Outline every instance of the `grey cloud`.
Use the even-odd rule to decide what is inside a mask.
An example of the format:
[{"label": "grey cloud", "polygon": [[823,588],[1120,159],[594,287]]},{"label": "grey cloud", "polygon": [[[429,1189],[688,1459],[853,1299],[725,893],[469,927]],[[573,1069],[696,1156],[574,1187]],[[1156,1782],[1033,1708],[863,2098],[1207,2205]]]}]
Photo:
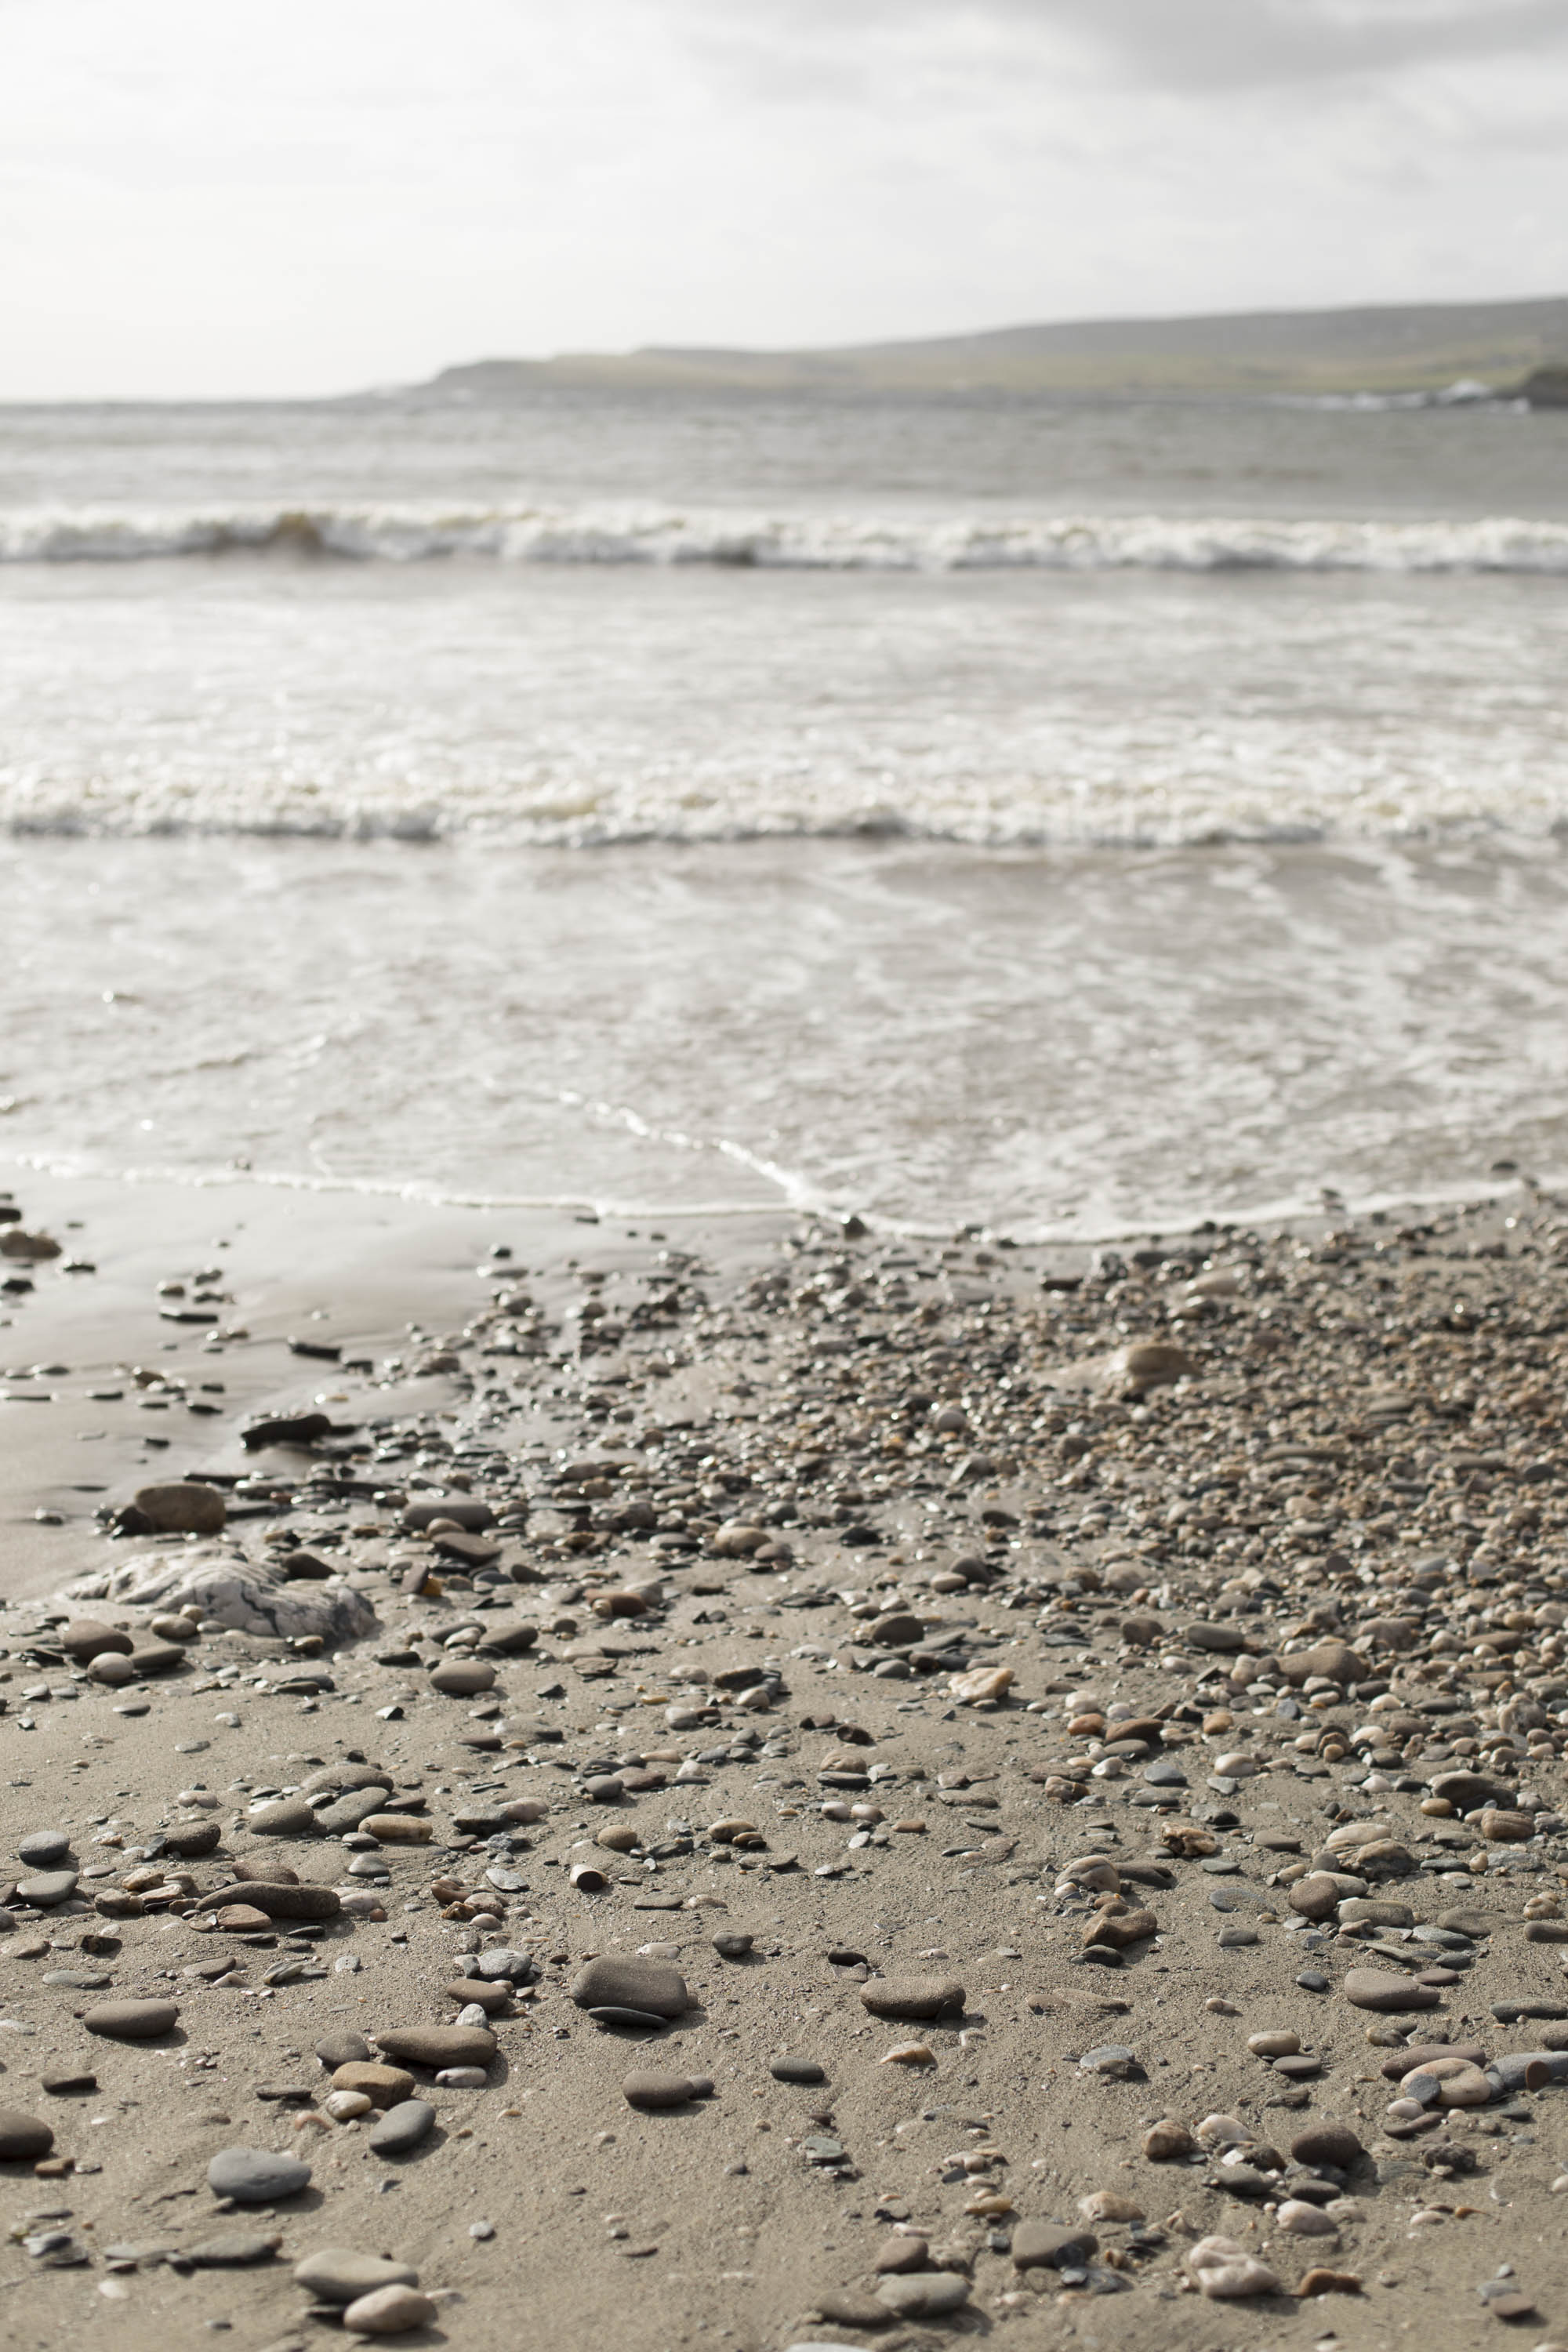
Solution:
[{"label": "grey cloud", "polygon": [[[724,0],[720,37],[731,55],[766,46],[784,83],[803,92],[818,79],[843,73],[865,36],[938,32],[950,23],[956,37],[978,21],[1017,30],[1048,52],[1064,41],[1082,57],[1100,56],[1126,83],[1170,89],[1215,90],[1383,79],[1405,68],[1448,60],[1505,59],[1568,45],[1568,0],[757,0],[739,14]],[[689,0],[690,16],[716,29],[709,0]]]}]

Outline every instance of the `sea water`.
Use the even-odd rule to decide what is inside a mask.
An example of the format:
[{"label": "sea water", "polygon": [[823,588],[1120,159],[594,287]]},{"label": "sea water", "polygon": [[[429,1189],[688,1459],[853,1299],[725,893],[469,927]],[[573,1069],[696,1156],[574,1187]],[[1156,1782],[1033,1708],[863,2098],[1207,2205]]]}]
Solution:
[{"label": "sea water", "polygon": [[1089,1233],[1259,1212],[1333,1188],[1352,1198],[1467,1189],[1504,1160],[1545,1175],[1563,1167],[1568,921],[1568,419],[1500,403],[1452,409],[1310,404],[550,394],[489,409],[409,394],[330,404],[0,410],[0,824],[5,829],[0,1150],[13,1164],[409,1191],[447,1200],[570,1200],[647,1212],[800,1202],[937,1230]]}]

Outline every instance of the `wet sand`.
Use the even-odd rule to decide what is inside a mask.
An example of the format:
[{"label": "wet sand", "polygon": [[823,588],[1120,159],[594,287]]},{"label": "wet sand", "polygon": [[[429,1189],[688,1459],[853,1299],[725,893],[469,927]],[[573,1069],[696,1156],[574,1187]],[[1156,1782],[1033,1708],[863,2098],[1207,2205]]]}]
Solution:
[{"label": "wet sand", "polygon": [[[14,2233],[0,2284],[16,2341],[184,2340],[211,2327],[258,2348],[321,2338],[293,2265],[322,2246],[396,2256],[437,2300],[410,2343],[670,2346],[936,2345],[976,2335],[1142,2347],[1484,2341],[1506,2319],[1532,2344],[1568,2334],[1554,2186],[1568,2161],[1563,1733],[1568,1540],[1560,1446],[1568,1288],[1559,1204],[1522,1191],[1462,1212],[1182,1234],[1101,1257],[959,1240],[941,1249],[784,1220],[647,1231],[311,1197],[38,1185],[17,1202],[96,1274],[40,1261],[0,1338],[4,1393],[0,1447],[6,1556],[5,1838],[65,1832],[76,1889],[14,1895],[1,1950],[5,2104],[53,2128],[53,2155],[0,2165]],[[437,2121],[409,2155],[378,2156],[369,2118],[332,2118],[322,2038],[451,2023],[454,1981],[514,1954],[481,2084],[414,2083]],[[595,1954],[676,1969],[689,1999],[659,2026],[596,2021],[571,1996]],[[153,1481],[194,1480],[230,1513],[214,1538],[103,1533],[95,1518]],[[206,2167],[231,2147],[302,2155],[302,2192],[226,2212]],[[222,1925],[259,1870],[323,1889],[319,1930]],[[1484,2104],[1445,2108],[1436,2076],[1402,2087],[1398,2059],[1436,2042],[1480,2051]],[[381,1831],[313,1832],[298,1809],[375,1766],[386,1775]],[[151,1662],[108,1684],[61,1647],[68,1616],[123,1627]],[[367,1627],[352,1641],[237,1629],[239,1590]],[[142,2042],[92,2032],[97,2001],[174,2000],[173,2030]],[[628,2104],[626,2079],[647,2069],[710,2080],[711,2094],[656,2112]],[[308,1445],[245,1448],[243,1428],[307,1410],[341,1425]],[[152,1619],[186,1595],[188,1621],[159,1664]],[[181,1861],[178,1838],[208,1821],[219,1844]],[[440,1504],[478,1530],[405,1525]],[[1358,2006],[1361,1969],[1399,2007]]]}]

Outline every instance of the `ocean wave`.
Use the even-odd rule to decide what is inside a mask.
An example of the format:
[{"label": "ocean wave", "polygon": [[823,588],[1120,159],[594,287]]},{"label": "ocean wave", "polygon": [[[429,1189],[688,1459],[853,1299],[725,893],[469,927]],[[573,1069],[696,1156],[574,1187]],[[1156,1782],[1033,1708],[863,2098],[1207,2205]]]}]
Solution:
[{"label": "ocean wave", "polygon": [[409,506],[238,507],[224,509],[14,509],[0,515],[0,563],[119,562],[283,551],[356,562],[415,562],[464,557],[522,565],[699,566],[794,570],[948,572],[978,570],[1363,572],[1367,573],[1568,573],[1568,524],[1507,517],[1412,521],[1149,515],[921,519],[847,513],[761,513],[645,505],[454,509]]}]

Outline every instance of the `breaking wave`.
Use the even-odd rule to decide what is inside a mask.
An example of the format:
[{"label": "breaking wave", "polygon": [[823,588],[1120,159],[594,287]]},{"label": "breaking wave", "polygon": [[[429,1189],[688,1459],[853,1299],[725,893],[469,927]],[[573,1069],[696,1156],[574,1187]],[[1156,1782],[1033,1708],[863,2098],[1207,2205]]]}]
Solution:
[{"label": "breaking wave", "polygon": [[282,551],[351,561],[408,563],[463,556],[514,564],[699,566],[834,571],[942,572],[989,570],[1568,574],[1568,524],[1502,517],[1410,522],[1156,515],[928,519],[807,512],[759,513],[646,505],[593,505],[450,510],[413,504],[403,506],[237,507],[225,510],[36,509],[0,513],[0,563],[109,562]]}]

